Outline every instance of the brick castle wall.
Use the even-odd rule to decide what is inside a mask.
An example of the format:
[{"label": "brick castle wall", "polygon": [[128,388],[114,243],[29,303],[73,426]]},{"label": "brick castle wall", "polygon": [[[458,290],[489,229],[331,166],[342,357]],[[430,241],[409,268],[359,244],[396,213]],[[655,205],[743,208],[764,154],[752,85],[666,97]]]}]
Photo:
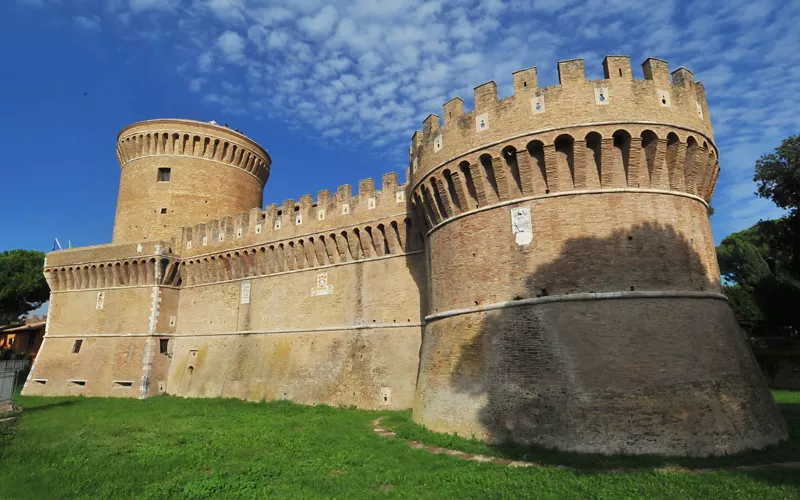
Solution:
[{"label": "brick castle wall", "polygon": [[[634,79],[628,57],[608,56],[602,80],[586,81],[582,59],[559,62],[559,85],[539,89],[536,67],[514,73],[514,95],[500,100],[493,81],[475,88],[475,110],[467,111],[458,97],[443,105],[443,122],[431,114],[411,140],[408,184],[400,184],[396,173],[360,182],[356,194],[349,185],[259,208],[272,160],[252,140],[222,127],[183,120],[158,120],[131,125],[120,133],[117,151],[123,174],[113,244],[49,253],[44,271],[52,290],[47,338],[24,389],[25,394],[74,394],[139,397],[163,393],[194,397],[232,397],[398,409],[413,407],[413,418],[433,429],[497,441],[533,443],[571,451],[709,455],[763,447],[787,437],[786,429],[720,290],[720,280],[707,212],[720,169],[704,89],[685,68],[669,73],[666,62],[649,58],[643,65],[644,79]],[[157,183],[159,167],[173,170],[170,182]],[[85,343],[73,354],[76,339]]]}]

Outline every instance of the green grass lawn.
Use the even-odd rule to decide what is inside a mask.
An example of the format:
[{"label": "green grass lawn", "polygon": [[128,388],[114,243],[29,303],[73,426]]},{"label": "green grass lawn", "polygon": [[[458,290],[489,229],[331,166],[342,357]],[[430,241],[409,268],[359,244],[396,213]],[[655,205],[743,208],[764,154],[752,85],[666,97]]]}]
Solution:
[{"label": "green grass lawn", "polygon": [[595,468],[622,466],[654,467],[666,464],[712,466],[800,459],[800,393],[782,391],[775,392],[792,430],[792,439],[784,445],[742,457],[692,461],[651,457],[600,457],[554,453],[539,449],[491,447],[471,440],[432,433],[412,424],[409,412],[373,412],[324,406],[306,407],[283,402],[250,403],[237,400],[158,397],[142,401],[125,399],[20,397],[18,403],[26,409],[18,425],[0,435],[0,498],[206,498],[327,497],[350,498],[377,497],[481,498],[531,497],[536,498],[800,498],[800,475],[797,471],[733,472],[690,474],[644,470],[630,475],[571,470],[550,466],[538,468],[516,468],[466,461],[409,448],[403,441],[383,438],[372,432],[370,422],[384,414],[384,427],[395,428],[400,436],[472,452],[527,459],[543,463]]}]

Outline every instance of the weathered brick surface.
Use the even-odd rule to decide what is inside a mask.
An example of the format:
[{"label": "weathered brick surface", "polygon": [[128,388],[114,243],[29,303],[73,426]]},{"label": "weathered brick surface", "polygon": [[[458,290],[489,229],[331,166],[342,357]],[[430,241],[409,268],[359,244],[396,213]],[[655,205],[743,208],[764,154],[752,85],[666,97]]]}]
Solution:
[{"label": "weathered brick surface", "polygon": [[485,440],[533,443],[569,451],[600,453],[651,453],[677,455],[725,454],[769,445],[786,437],[786,428],[727,304],[719,299],[629,299],[550,303],[453,317],[430,322],[426,327],[414,415],[415,420],[437,431],[452,432]]},{"label": "weathered brick surface", "polygon": [[[666,194],[634,193],[576,194],[539,199],[484,211],[449,222],[432,232],[428,238],[430,266],[431,313],[522,298],[585,292],[664,290],[709,291],[720,292],[720,280],[713,239],[705,206],[694,199]],[[517,246],[511,227],[511,209],[517,206],[531,206],[533,240],[530,245]]]}]

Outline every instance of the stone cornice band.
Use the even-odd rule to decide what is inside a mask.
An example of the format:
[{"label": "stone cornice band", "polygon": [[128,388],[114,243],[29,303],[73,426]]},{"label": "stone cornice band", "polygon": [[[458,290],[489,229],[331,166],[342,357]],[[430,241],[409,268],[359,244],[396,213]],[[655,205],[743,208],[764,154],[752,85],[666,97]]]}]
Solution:
[{"label": "stone cornice band", "polygon": [[425,323],[437,320],[466,314],[531,305],[545,304],[550,303],[580,301],[630,299],[693,298],[691,299],[705,298],[729,301],[723,293],[699,291],[621,291],[619,292],[598,292],[567,294],[530,298],[483,305],[440,312],[425,317]]}]

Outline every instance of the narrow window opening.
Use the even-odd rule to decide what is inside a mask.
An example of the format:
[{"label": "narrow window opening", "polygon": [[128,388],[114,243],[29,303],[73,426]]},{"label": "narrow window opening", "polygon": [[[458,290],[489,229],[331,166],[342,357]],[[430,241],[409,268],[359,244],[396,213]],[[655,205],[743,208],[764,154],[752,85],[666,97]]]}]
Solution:
[{"label": "narrow window opening", "polygon": [[46,385],[47,381],[46,379],[34,379],[34,382],[41,385]]},{"label": "narrow window opening", "polygon": [[84,380],[70,380],[71,383],[77,386],[84,386],[86,385],[86,381]]},{"label": "narrow window opening", "polygon": [[620,68],[617,70],[619,71],[619,75],[620,77],[623,76],[622,69]]},{"label": "narrow window opening", "polygon": [[74,345],[73,343],[72,353],[76,354],[80,352],[82,345],[83,340],[79,339],[80,340],[75,340]]},{"label": "narrow window opening", "polygon": [[523,86],[526,91],[528,87],[527,85],[527,82],[525,82],[527,81],[523,82]]},{"label": "narrow window opening", "polygon": [[160,339],[159,342],[159,352],[162,354],[167,354],[168,352],[169,339]]},{"label": "narrow window opening", "polygon": [[132,381],[114,381],[114,387],[117,388],[128,388],[132,387],[133,383]]},{"label": "narrow window opening", "polygon": [[161,208],[161,209],[160,213],[163,214],[167,214],[167,208]]},{"label": "narrow window opening", "polygon": [[171,178],[171,168],[159,168],[158,171],[158,179],[157,177],[158,182],[169,182]]}]

